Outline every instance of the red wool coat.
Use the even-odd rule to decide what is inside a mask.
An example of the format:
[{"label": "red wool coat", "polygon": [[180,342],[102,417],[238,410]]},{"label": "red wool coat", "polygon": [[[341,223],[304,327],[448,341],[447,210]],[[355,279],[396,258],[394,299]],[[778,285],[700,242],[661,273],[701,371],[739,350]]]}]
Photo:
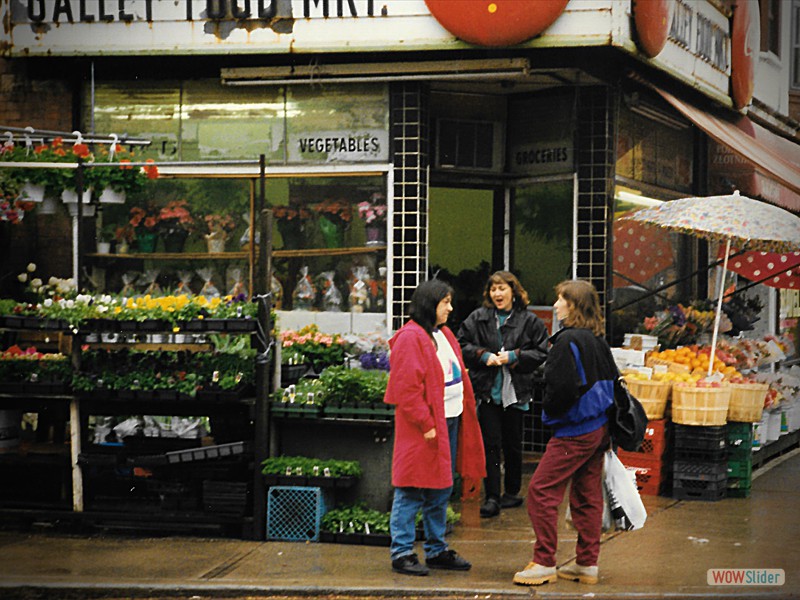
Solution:
[{"label": "red wool coat", "polygon": [[[392,468],[392,485],[396,487],[409,487],[442,489],[453,485],[448,431],[444,411],[444,375],[433,342],[423,328],[413,321],[408,321],[390,340],[390,374],[384,401],[395,406],[395,429]],[[464,393],[464,407],[460,425],[456,470],[463,478],[478,480],[486,476],[485,457],[481,433],[477,418],[474,394],[463,360],[460,347],[449,328],[441,327],[458,358],[463,373]],[[436,439],[424,440],[424,433],[435,427]]]}]

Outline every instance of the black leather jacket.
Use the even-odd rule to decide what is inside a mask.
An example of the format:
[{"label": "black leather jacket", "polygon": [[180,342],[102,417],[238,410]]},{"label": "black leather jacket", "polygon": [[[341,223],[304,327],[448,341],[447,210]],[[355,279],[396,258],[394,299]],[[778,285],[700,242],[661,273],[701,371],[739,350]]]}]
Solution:
[{"label": "black leather jacket", "polygon": [[[503,343],[502,347],[507,351],[514,351],[518,361],[508,366],[518,403],[525,403],[532,399],[533,375],[537,367],[545,361],[548,335],[545,325],[538,317],[529,311],[514,308],[501,328]],[[458,338],[474,390],[476,399],[488,400],[498,372],[498,367],[487,367],[480,358],[486,352],[497,353],[501,348],[497,331],[496,312],[494,308],[480,307],[471,313],[458,329]]]}]

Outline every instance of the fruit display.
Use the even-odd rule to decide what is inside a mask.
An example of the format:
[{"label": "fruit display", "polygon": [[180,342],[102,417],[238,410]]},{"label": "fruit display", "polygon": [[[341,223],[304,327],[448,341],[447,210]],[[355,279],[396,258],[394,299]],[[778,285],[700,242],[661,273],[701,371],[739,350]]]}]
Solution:
[{"label": "fruit display", "polygon": [[[682,376],[676,380],[685,381],[697,381],[707,375],[710,361],[711,347],[707,346],[690,345],[677,348],[651,352],[647,358],[650,363],[655,364],[677,365],[682,368],[670,370]],[[743,376],[737,369],[733,357],[723,350],[717,349],[714,359],[712,373],[717,372],[721,373],[725,379],[730,379]]]}]

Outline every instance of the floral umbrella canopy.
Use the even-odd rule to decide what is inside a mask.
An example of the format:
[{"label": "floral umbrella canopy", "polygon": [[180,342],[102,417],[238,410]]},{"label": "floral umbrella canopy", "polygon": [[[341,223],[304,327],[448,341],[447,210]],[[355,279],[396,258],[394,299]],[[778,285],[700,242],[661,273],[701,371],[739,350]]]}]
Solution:
[{"label": "floral umbrella canopy", "polygon": [[781,208],[742,196],[737,191],[729,195],[687,198],[666,202],[656,207],[643,209],[623,216],[619,220],[628,220],[696,236],[707,240],[725,243],[725,254],[712,341],[711,357],[708,374],[711,375],[719,325],[723,295],[722,286],[732,243],[743,250],[785,253],[800,251],[800,218]]}]

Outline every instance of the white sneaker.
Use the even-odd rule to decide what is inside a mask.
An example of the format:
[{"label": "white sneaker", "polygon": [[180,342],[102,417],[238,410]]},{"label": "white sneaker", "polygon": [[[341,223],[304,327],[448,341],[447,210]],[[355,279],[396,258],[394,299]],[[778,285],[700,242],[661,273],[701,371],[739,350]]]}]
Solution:
[{"label": "white sneaker", "polygon": [[570,564],[559,568],[557,570],[558,577],[586,584],[596,584],[598,581],[598,566],[582,566],[575,563]]},{"label": "white sneaker", "polygon": [[513,582],[517,584],[534,586],[546,583],[553,583],[557,581],[557,572],[556,567],[547,567],[531,562],[522,571],[518,572],[514,575]]}]

